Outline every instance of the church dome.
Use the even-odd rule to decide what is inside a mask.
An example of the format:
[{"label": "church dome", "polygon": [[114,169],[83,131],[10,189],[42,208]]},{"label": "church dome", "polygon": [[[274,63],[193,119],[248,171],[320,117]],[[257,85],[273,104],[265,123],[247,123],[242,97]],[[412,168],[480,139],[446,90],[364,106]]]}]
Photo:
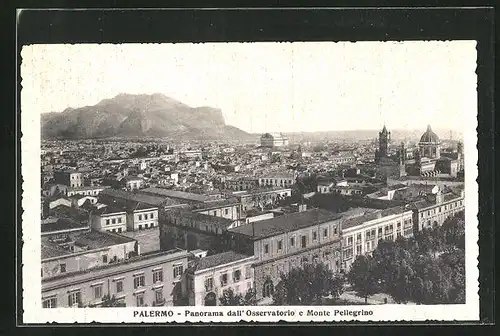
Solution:
[{"label": "church dome", "polygon": [[433,132],[430,125],[428,125],[426,132],[421,136],[420,141],[422,143],[439,143],[440,141],[439,137]]}]

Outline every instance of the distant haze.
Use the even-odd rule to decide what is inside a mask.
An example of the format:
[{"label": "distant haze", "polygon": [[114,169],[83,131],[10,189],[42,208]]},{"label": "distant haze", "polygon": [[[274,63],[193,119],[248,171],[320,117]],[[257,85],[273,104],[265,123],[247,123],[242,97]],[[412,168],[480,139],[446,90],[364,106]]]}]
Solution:
[{"label": "distant haze", "polygon": [[385,123],[389,129],[407,129],[424,131],[428,123],[443,138],[449,138],[448,130],[462,132],[466,128],[464,115],[477,113],[476,86],[476,53],[474,41],[429,42],[285,43],[248,43],[77,45],[35,45],[24,47],[22,53],[22,83],[21,106],[23,113],[39,114],[93,105],[122,93],[133,94],[147,94],[160,93],[194,107],[207,106],[220,109],[226,123],[250,133],[275,132],[311,132],[349,130],[379,130]]}]

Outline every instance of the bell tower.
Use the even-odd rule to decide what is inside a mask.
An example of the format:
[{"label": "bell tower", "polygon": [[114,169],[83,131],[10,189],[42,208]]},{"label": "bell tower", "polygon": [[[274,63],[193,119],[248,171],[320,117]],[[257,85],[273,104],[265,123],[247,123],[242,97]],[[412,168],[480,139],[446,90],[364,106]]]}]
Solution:
[{"label": "bell tower", "polygon": [[391,134],[387,130],[387,129],[384,123],[384,126],[381,132],[379,132],[379,149],[378,154],[379,152],[379,157],[387,157],[388,155],[388,150],[390,139]]}]

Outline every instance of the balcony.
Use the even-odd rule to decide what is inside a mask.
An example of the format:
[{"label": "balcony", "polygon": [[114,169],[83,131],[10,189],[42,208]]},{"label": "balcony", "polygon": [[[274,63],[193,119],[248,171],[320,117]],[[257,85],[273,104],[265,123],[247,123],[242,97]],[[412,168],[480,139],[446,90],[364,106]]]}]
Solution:
[{"label": "balcony", "polygon": [[163,298],[164,299],[157,301],[159,300],[153,301],[152,306],[155,307],[164,306],[166,302],[167,301]]}]

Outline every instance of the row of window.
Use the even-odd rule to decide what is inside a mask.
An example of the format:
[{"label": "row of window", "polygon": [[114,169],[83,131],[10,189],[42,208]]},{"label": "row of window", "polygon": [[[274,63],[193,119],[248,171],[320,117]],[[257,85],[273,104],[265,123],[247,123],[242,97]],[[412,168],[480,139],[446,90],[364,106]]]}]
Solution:
[{"label": "row of window", "polygon": [[[300,238],[300,246],[301,248],[305,248],[307,247],[308,237],[307,235],[301,235]],[[297,245],[296,244],[295,236],[292,237],[290,237],[289,245],[292,249],[293,248]],[[279,240],[277,243],[277,252],[281,252],[283,249],[283,240]],[[323,238],[328,238],[329,236],[329,232],[328,228],[323,228],[322,230]],[[312,240],[317,242],[318,238],[318,231],[313,231],[312,234]],[[270,248],[269,244],[264,244],[264,254],[269,254],[270,252]],[[338,233],[338,228],[335,226],[333,229],[333,235],[337,235]]]},{"label": "row of window", "polygon": [[[240,269],[237,269],[232,271],[232,283],[236,283],[242,280],[242,273]],[[219,276],[219,283],[221,287],[223,287],[227,286],[229,282],[228,281],[229,278],[228,273],[224,273]],[[206,291],[210,291],[214,289],[214,279],[213,277],[209,277],[205,279],[205,289]],[[251,265],[250,267],[249,265],[245,267],[245,279],[250,279],[251,277]]]},{"label": "row of window", "polygon": [[[440,206],[431,210],[427,210],[427,216],[430,216],[432,212],[432,214],[436,214],[436,208],[439,213],[441,213],[443,210],[444,207],[444,211],[450,210],[459,206],[463,206],[463,200],[460,201],[458,201],[449,204],[449,208],[448,209],[448,205]],[[423,218],[425,214],[425,212],[422,212],[420,215],[421,218]]]},{"label": "row of window", "polygon": [[106,225],[115,224],[121,224],[122,222],[122,218],[120,217],[118,218],[106,219],[105,222]]},{"label": "row of window", "polygon": [[[68,294],[68,306],[70,307],[77,306],[82,304],[82,298],[80,290],[74,291]],[[44,298],[42,301],[42,308],[57,308],[58,304],[56,297],[52,297],[48,298]],[[158,305],[163,304],[165,301],[163,293],[163,288],[153,289],[155,299],[154,304]],[[96,285],[92,287],[93,289],[93,300],[97,300],[103,298],[103,289],[102,285]],[[136,293],[134,295],[136,299],[136,306],[140,307],[145,305],[144,294],[146,293]],[[123,285],[121,281],[117,283],[117,293],[123,292]],[[118,301],[125,301],[125,297],[120,297]]]},{"label": "row of window", "polygon": [[[145,220],[150,219],[154,219],[154,213],[150,213],[149,215],[149,219],[148,216],[148,214],[139,214],[138,216],[138,220],[143,220],[143,219]],[[144,219],[143,217],[144,215]]]}]

